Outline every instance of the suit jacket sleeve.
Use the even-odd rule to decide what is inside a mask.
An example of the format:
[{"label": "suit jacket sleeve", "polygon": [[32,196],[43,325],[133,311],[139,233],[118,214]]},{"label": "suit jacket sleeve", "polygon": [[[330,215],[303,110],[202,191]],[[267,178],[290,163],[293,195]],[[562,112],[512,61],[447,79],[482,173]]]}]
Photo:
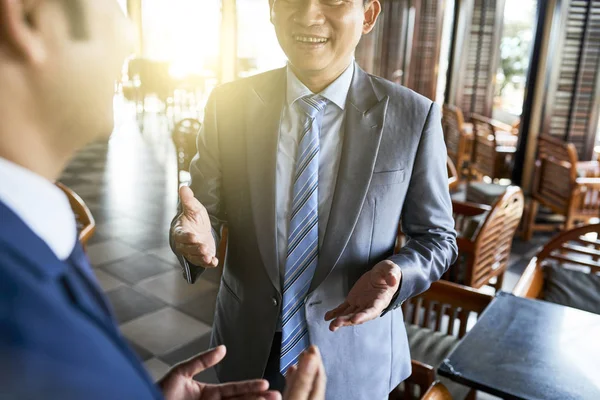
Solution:
[{"label": "suit jacket sleeve", "polygon": [[[193,159],[190,166],[191,181],[190,186],[196,197],[207,210],[211,221],[212,232],[216,247],[220,244],[221,230],[225,220],[225,211],[221,196],[221,172],[220,149],[217,121],[217,100],[219,89],[214,89],[206,105],[204,123],[197,137],[197,154]],[[190,264],[186,259],[175,252],[173,239],[170,243],[185,271],[189,271]],[[205,270],[201,267],[195,266],[194,270],[199,274]],[[172,224],[173,224],[182,211],[178,205],[178,213]],[[190,281],[196,278],[185,277]]]},{"label": "suit jacket sleeve", "polygon": [[458,252],[452,212],[452,205],[448,187],[447,156],[441,124],[441,118],[439,106],[433,102],[423,129],[402,214],[402,230],[407,238],[407,242],[400,252],[389,259],[400,267],[402,273],[401,284],[396,297],[388,309],[396,309],[406,300],[427,290],[432,282],[437,281],[455,260]]}]

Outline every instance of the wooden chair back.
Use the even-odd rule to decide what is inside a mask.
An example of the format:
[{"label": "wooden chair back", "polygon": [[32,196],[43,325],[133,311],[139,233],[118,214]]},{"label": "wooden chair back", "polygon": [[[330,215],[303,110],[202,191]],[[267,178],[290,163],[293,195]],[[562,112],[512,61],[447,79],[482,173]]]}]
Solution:
[{"label": "wooden chair back", "polygon": [[448,390],[441,382],[437,381],[426,391],[421,400],[452,400],[452,396]]},{"label": "wooden chair back", "polygon": [[75,192],[60,182],[55,183],[66,195],[76,219],[78,233],[78,237],[84,248],[86,247],[88,240],[94,235],[96,223],[93,216],[86,204]]},{"label": "wooden chair back", "polygon": [[453,162],[449,156],[447,158],[447,168],[448,176],[449,188],[450,192],[453,192],[457,190],[459,186],[460,182],[458,173],[456,168]]},{"label": "wooden chair back", "polygon": [[[462,285],[444,281],[432,282],[431,287],[425,292],[406,301],[402,306],[405,322],[460,338],[464,337],[469,330],[492,300],[492,296]],[[416,400],[427,391],[436,380],[436,372],[434,367],[415,360],[411,360],[412,368],[412,375],[390,395],[390,399]]]},{"label": "wooden chair back", "polygon": [[197,119],[187,118],[178,122],[173,129],[171,137],[177,154],[177,162],[178,184],[181,184],[181,171],[189,171],[190,163],[197,152],[196,139],[201,128],[201,124]]},{"label": "wooden chair back", "polygon": [[[444,275],[444,279],[455,282],[459,282],[468,286],[479,288],[491,282],[492,278],[497,278],[494,286],[497,290],[501,289],[503,275],[507,267],[512,246],[512,242],[523,213],[524,205],[524,198],[522,190],[515,186],[509,186],[506,191],[494,204],[483,221],[473,231],[471,237],[461,237],[457,239],[459,250],[459,257],[457,261]],[[489,209],[485,206],[454,201],[453,207],[457,232],[465,232],[467,225],[473,223],[473,217],[484,214]]]},{"label": "wooden chair back", "polygon": [[408,300],[402,305],[405,321],[415,325],[460,338],[464,337],[471,327],[468,323],[474,323],[479,316],[492,300],[493,296],[481,292],[469,287],[446,281],[438,281],[432,283],[431,287],[425,292]]},{"label": "wooden chair back", "polygon": [[445,104],[443,106],[442,124],[448,155],[460,174],[465,166],[470,162],[471,154],[471,141],[464,129],[465,122],[461,109],[453,105]]},{"label": "wooden chair back", "polygon": [[499,143],[497,137],[497,132],[503,132],[504,136],[511,135],[512,129],[510,126],[483,116],[477,114],[473,114],[471,120],[473,124],[474,136],[472,163],[472,173],[481,177],[486,176],[492,179],[510,178],[510,170],[505,164],[505,158],[498,153]]},{"label": "wooden chair back", "polygon": [[543,269],[550,261],[555,265],[574,267],[592,273],[600,273],[600,224],[593,224],[581,226],[559,234],[546,244],[542,249],[530,262],[513,290],[513,294],[522,297],[538,299],[543,295],[544,279]]}]

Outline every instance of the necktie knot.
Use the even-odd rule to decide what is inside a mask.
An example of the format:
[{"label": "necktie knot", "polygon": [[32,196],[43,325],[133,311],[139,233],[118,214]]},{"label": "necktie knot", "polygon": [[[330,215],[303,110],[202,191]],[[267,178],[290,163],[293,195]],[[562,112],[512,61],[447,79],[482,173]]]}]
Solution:
[{"label": "necktie knot", "polygon": [[311,95],[309,96],[302,97],[298,103],[300,107],[310,118],[314,119],[320,112],[324,110],[327,104],[327,99],[319,95]]}]

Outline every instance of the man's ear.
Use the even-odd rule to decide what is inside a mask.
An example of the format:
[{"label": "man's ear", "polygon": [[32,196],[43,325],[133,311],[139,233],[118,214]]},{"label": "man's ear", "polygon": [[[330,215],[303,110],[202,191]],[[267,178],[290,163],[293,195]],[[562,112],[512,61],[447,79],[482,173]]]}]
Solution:
[{"label": "man's ear", "polygon": [[0,0],[0,47],[8,51],[12,56],[25,61],[37,64],[43,61],[46,55],[46,48],[42,37],[39,30],[39,12],[42,7],[46,6],[46,0],[35,1],[31,0],[16,1],[12,0]]},{"label": "man's ear", "polygon": [[364,13],[364,21],[362,33],[366,34],[370,33],[373,29],[381,12],[381,5],[379,0],[369,0],[365,6]]},{"label": "man's ear", "polygon": [[273,10],[274,4],[276,0],[269,0],[270,19],[271,23],[273,23]]}]

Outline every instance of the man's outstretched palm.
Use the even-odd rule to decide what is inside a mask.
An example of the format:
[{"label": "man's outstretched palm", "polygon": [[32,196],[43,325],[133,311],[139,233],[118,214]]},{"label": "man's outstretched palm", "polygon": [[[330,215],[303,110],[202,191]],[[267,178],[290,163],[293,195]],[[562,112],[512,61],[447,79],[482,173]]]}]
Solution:
[{"label": "man's outstretched palm", "polygon": [[398,289],[401,279],[401,275],[400,268],[392,262],[386,260],[379,263],[372,269],[363,275],[355,284],[347,296],[346,301],[333,310],[329,311],[325,316],[325,321],[332,321],[330,325],[330,330],[334,332],[341,327],[345,326],[358,325],[377,318],[389,305]]},{"label": "man's outstretched palm", "polygon": [[257,399],[274,400],[281,400],[279,393],[267,391],[269,386],[268,381],[258,380],[215,385],[207,384],[195,381],[193,377],[199,373],[214,366],[224,358],[226,350],[223,345],[195,357],[174,367],[169,372],[158,384],[161,389],[166,400],[219,400],[234,399],[253,400]]}]

